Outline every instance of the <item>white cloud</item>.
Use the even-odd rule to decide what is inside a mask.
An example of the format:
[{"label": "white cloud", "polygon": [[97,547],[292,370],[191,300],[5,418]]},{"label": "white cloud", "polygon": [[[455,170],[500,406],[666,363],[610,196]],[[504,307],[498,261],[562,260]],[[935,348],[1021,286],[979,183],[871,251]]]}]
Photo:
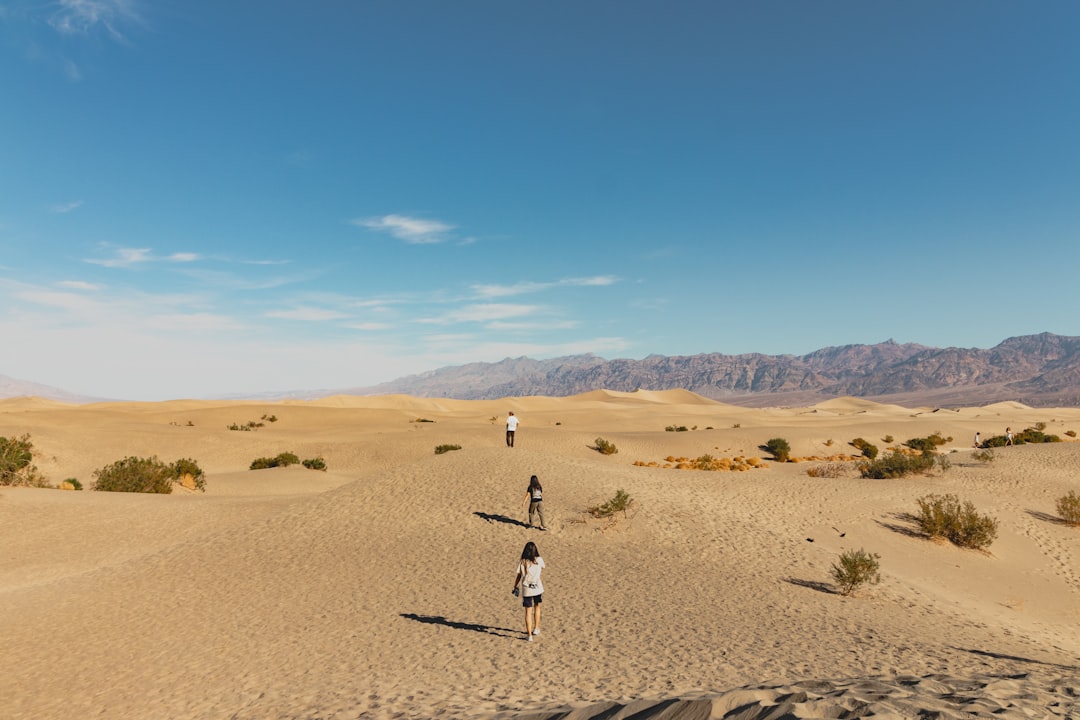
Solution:
[{"label": "white cloud", "polygon": [[362,322],[360,323],[346,323],[343,327],[363,331],[378,331],[390,329],[394,326],[386,323],[366,322]]},{"label": "white cloud", "polygon": [[345,314],[334,310],[310,307],[299,307],[290,310],[272,311],[265,313],[266,317],[270,318],[301,321],[312,321],[317,322],[335,320],[349,317]]},{"label": "white cloud", "polygon": [[427,324],[444,325],[457,323],[474,322],[486,322],[532,315],[542,309],[538,306],[528,305],[490,303],[470,305],[449,312],[439,317],[423,318],[416,322]]},{"label": "white cloud", "polygon": [[202,258],[198,253],[180,253],[174,253],[165,258],[170,262],[175,262],[182,263],[193,262]]},{"label": "white cloud", "polygon": [[558,287],[580,286],[585,287],[592,287],[612,285],[618,281],[614,276],[595,276],[582,278],[568,278],[556,281],[541,282],[531,281],[524,281],[509,285],[475,285],[471,288],[479,297],[486,298],[504,297],[536,292]]},{"label": "white cloud", "polygon": [[59,287],[76,290],[95,291],[102,289],[99,285],[83,281],[74,281],[69,280],[65,281],[60,281],[56,283]]},{"label": "white cloud", "polygon": [[445,233],[453,230],[455,226],[435,220],[427,220],[400,215],[393,214],[374,218],[361,218],[352,220],[351,224],[383,232],[387,232],[399,239],[411,244],[433,244],[443,242]]},{"label": "white cloud", "polygon": [[63,35],[87,35],[99,28],[103,29],[116,41],[125,42],[125,37],[120,28],[122,24],[130,22],[142,22],[133,0],[58,0],[57,4],[58,8],[48,20],[50,26]]},{"label": "white cloud", "polygon": [[71,202],[54,204],[49,207],[49,212],[56,214],[65,214],[70,213],[84,204],[83,199]]},{"label": "white cloud", "polygon": [[560,330],[573,329],[579,327],[581,323],[577,321],[571,321],[558,321],[546,323],[542,322],[517,322],[495,321],[489,323],[485,325],[486,329],[500,331],[546,330]]},{"label": "white cloud", "polygon": [[85,262],[111,268],[122,267],[129,267],[136,264],[147,262],[153,259],[149,248],[118,248],[115,252],[114,258],[98,259],[87,258]]}]

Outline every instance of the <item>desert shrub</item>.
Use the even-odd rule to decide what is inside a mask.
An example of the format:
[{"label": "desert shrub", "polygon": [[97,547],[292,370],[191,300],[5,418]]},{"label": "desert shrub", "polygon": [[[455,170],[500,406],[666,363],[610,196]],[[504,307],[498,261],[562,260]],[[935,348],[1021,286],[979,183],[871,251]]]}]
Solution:
[{"label": "desert shrub", "polygon": [[0,436],[0,485],[22,485],[38,487],[44,487],[48,484],[32,463],[33,455],[33,446],[28,433],[18,437],[7,438]]},{"label": "desert shrub", "polygon": [[734,423],[732,426],[733,429],[737,429],[741,428],[741,423]]},{"label": "desert shrub", "polygon": [[787,462],[790,456],[790,446],[786,439],[780,438],[772,438],[766,442],[763,448],[772,454],[774,458],[777,462]]},{"label": "desert shrub", "polygon": [[665,431],[672,432],[687,432],[688,428],[685,426],[681,426],[670,425],[665,427]]},{"label": "desert shrub", "polygon": [[922,472],[927,472],[935,466],[935,456],[931,454],[925,455],[908,455],[900,451],[895,450],[887,454],[872,460],[868,460],[859,464],[859,472],[863,478],[879,479],[896,478]]},{"label": "desert shrub", "polygon": [[1072,430],[1068,430],[1064,432],[1065,435],[1071,438],[1075,438],[1078,436],[1077,435],[1076,431]]},{"label": "desert shrub", "polygon": [[972,452],[972,459],[978,462],[985,464],[992,462],[996,458],[992,448],[986,448],[984,449],[980,449]]},{"label": "desert shrub", "polygon": [[227,426],[227,429],[234,431],[252,431],[258,428],[265,427],[264,423],[256,421],[250,421],[245,424],[234,423]]},{"label": "desert shrub", "polygon": [[599,518],[611,516],[618,512],[622,512],[624,515],[633,503],[632,499],[624,490],[619,489],[613,497],[604,503],[588,508],[587,512],[594,517]]},{"label": "desert shrub", "polygon": [[320,457],[315,458],[302,460],[302,464],[306,469],[315,470],[327,471],[327,466],[325,460]]},{"label": "desert shrub", "polygon": [[174,462],[171,467],[175,481],[180,481],[186,476],[191,476],[195,489],[205,491],[205,475],[194,459],[184,458]]},{"label": "desert shrub", "polygon": [[276,415],[266,415],[264,414],[260,419],[265,420],[271,423],[275,423],[278,419]]},{"label": "desert shrub", "polygon": [[419,423],[434,423],[435,421],[430,419],[424,418],[417,418],[412,422]]},{"label": "desert shrub", "polygon": [[880,556],[875,553],[868,553],[863,549],[846,551],[840,555],[839,562],[832,565],[832,577],[840,589],[841,594],[847,596],[853,595],[856,590],[867,584],[876,584],[880,582],[879,563]]},{"label": "desert shrub", "polygon": [[1080,525],[1080,498],[1075,491],[1070,491],[1068,494],[1058,499],[1057,504],[1057,511],[1060,517],[1067,523],[1074,526]]},{"label": "desert shrub", "polygon": [[863,456],[871,460],[875,459],[878,454],[878,448],[863,438],[859,437],[852,440],[850,444],[860,451]]},{"label": "desert shrub", "polygon": [[883,443],[890,444],[894,442],[894,437],[890,434],[886,434],[882,439]]},{"label": "desert shrub", "polygon": [[806,473],[809,477],[822,478],[838,478],[843,477],[849,473],[852,468],[850,464],[841,462],[831,462],[813,466],[807,469]]},{"label": "desert shrub", "polygon": [[[1013,442],[1016,445],[1031,443],[1036,444],[1040,443],[1061,442],[1061,438],[1057,435],[1047,434],[1037,427],[1030,427],[1014,435]],[[989,437],[984,443],[984,447],[1004,447],[1007,443],[1007,438],[1003,435]]]},{"label": "desert shrub", "polygon": [[925,438],[912,438],[902,443],[907,447],[927,454],[936,453],[937,448],[945,444],[948,440],[939,433],[935,433]]},{"label": "desert shrub", "polygon": [[436,454],[443,454],[450,451],[460,450],[462,446],[454,444],[443,444],[435,447],[434,452]]},{"label": "desert shrub", "polygon": [[931,494],[917,499],[919,510],[916,521],[920,529],[931,537],[941,537],[961,547],[979,549],[990,545],[997,536],[997,520],[987,515],[978,514],[973,504],[969,501],[962,503],[955,495],[949,494],[942,495]]},{"label": "desert shrub", "polygon": [[81,482],[76,478],[72,477],[73,478],[68,478],[63,482],[70,484],[73,490],[78,491],[83,490],[83,486]]},{"label": "desert shrub", "polygon": [[276,467],[286,467],[290,465],[299,464],[300,460],[298,456],[291,452],[284,452],[272,458],[264,457],[253,460],[249,468],[251,470],[266,469]]},{"label": "desert shrub", "polygon": [[602,454],[609,455],[616,454],[618,451],[616,446],[612,443],[602,438],[597,437],[594,442],[595,449]]},{"label": "desert shrub", "polygon": [[148,458],[134,457],[127,457],[93,472],[96,479],[93,489],[97,491],[120,492],[133,492],[167,494],[171,494],[173,482],[177,479],[174,467],[163,462],[154,455]]}]

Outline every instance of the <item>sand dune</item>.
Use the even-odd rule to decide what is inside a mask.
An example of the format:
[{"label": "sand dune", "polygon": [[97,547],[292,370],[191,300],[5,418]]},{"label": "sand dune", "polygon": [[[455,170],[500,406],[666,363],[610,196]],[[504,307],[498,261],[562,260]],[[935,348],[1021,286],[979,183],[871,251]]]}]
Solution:
[{"label": "sand dune", "polygon": [[[471,402],[392,397],[269,403],[187,401],[79,406],[29,401],[0,401],[0,436],[31,434],[38,466],[54,483],[71,476],[92,485],[94,470],[127,455],[195,458],[207,472],[208,492],[156,496],[0,488],[0,632],[7,664],[0,676],[0,718],[230,718],[636,718],[1017,717],[1070,717],[1075,708],[1080,646],[1080,531],[1057,521],[1055,504],[1080,478],[1080,442],[1002,448],[988,465],[970,458],[970,438],[1045,421],[1049,433],[1080,428],[1080,410],[1001,405],[937,413],[842,399],[809,408],[739,409],[671,391]],[[743,472],[703,472],[633,466],[673,455],[766,456],[758,447],[771,437],[786,437],[797,457],[850,451],[853,437],[902,440],[935,432],[954,438],[948,473],[890,481],[808,478],[804,461]],[[924,540],[905,517],[928,492],[954,492],[1000,520],[999,538],[986,553]],[[536,540],[548,565],[541,636],[523,643],[521,607],[509,593],[517,557],[528,539]],[[828,572],[840,553],[858,547],[880,554],[884,582],[853,598],[838,595]],[[549,533],[527,529],[520,504],[531,473],[544,482]],[[252,459],[286,451],[327,460],[328,473],[297,468],[248,471]],[[636,500],[629,513],[612,524],[584,513],[620,488]],[[516,448],[505,448],[502,423],[509,408],[523,418]],[[591,448],[598,435],[616,444],[620,453],[604,457]],[[463,449],[435,456],[434,446],[453,443]],[[251,432],[226,429],[250,421],[264,422]]]}]

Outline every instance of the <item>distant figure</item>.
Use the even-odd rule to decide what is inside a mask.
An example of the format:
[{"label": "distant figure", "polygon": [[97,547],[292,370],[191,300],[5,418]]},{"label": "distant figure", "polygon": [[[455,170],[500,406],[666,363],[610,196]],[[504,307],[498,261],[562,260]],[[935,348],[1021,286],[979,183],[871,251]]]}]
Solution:
[{"label": "distant figure", "polygon": [[516,431],[519,421],[512,411],[507,414],[508,415],[506,423],[506,443],[508,447],[514,447],[514,440]]},{"label": "distant figure", "polygon": [[539,530],[547,531],[543,510],[542,494],[543,490],[541,484],[536,475],[532,475],[522,505],[524,508],[525,503],[529,502],[528,513],[528,517],[529,527],[533,527],[534,514],[539,516],[540,524]]},{"label": "distant figure", "polygon": [[982,448],[981,434],[978,432],[976,432],[974,438],[974,448]]},{"label": "distant figure", "polygon": [[1009,446],[1013,445],[1013,434],[1011,430],[1011,427],[1007,427],[1005,432],[1006,438],[1005,446]]},{"label": "distant figure", "polygon": [[539,635],[540,607],[542,600],[543,587],[541,581],[541,571],[546,565],[540,556],[536,544],[530,541],[525,546],[517,570],[512,592],[516,596],[520,593],[525,611],[526,640],[532,641],[534,635]]}]

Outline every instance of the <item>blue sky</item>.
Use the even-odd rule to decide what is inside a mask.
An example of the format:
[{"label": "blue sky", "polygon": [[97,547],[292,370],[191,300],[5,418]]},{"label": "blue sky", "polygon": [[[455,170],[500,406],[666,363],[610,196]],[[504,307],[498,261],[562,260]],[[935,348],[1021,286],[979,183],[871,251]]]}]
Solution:
[{"label": "blue sky", "polygon": [[804,353],[826,346],[894,340],[938,346],[991,347],[1007,337],[1045,331],[1080,336],[1080,3],[857,1],[787,2],[568,2],[80,0],[0,0],[0,334],[0,374],[101,397],[154,399],[369,385],[446,365],[592,352],[610,358],[721,352]]}]

